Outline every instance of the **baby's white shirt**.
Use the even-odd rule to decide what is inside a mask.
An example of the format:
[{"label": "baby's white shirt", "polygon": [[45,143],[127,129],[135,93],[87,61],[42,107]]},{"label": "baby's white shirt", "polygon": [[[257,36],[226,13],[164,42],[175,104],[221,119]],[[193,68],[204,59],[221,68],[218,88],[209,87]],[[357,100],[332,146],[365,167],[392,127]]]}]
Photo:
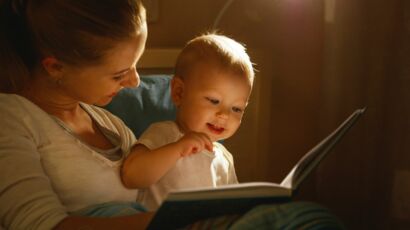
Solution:
[{"label": "baby's white shirt", "polygon": [[[179,159],[174,167],[169,170],[158,182],[140,193],[139,200],[145,207],[152,211],[157,210],[170,191],[184,189],[206,187],[215,187],[228,184],[238,183],[234,167],[232,156],[221,143],[213,142],[213,153],[205,151]],[[176,123],[172,121],[165,121],[152,124],[141,136],[138,143],[143,145],[152,150],[176,141],[183,137],[183,133],[180,132]]]}]

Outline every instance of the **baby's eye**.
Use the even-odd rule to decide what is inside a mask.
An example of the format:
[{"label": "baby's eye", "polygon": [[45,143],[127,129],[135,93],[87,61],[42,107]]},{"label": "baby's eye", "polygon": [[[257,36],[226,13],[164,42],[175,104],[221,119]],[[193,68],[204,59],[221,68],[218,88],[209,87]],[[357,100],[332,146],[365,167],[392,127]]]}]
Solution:
[{"label": "baby's eye", "polygon": [[215,105],[219,104],[219,100],[217,99],[212,98],[208,97],[205,98],[211,103]]},{"label": "baby's eye", "polygon": [[243,111],[244,110],[238,107],[233,107],[232,110],[233,112],[238,113],[242,113]]}]

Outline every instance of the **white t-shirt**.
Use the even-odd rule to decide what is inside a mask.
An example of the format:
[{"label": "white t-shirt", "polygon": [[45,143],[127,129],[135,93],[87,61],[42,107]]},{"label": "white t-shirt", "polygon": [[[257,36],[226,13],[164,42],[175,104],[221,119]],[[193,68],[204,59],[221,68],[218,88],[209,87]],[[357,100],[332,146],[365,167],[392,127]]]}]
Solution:
[{"label": "white t-shirt", "polygon": [[[191,188],[208,187],[216,187],[222,185],[238,183],[234,167],[232,155],[219,142],[214,142],[213,153],[205,151],[182,158],[178,160],[175,166],[171,169],[154,185],[140,193],[139,200],[148,210],[156,210],[161,204],[171,190],[175,190]],[[184,135],[180,132],[176,123],[172,121],[165,121],[152,124],[141,136],[137,143],[145,145],[149,149],[155,149],[178,140]]]},{"label": "white t-shirt", "polygon": [[91,105],[82,104],[82,106],[100,126],[118,136],[119,144],[123,154],[119,160],[113,161],[98,153],[69,132],[47,113],[25,98],[17,95],[9,94],[0,94],[0,224],[7,229],[51,229],[71,212],[93,205],[114,201],[135,201],[137,196],[137,189],[126,189],[121,182],[119,171],[123,159],[129,152],[130,147],[136,142],[134,135],[124,124],[121,120],[105,110]]}]

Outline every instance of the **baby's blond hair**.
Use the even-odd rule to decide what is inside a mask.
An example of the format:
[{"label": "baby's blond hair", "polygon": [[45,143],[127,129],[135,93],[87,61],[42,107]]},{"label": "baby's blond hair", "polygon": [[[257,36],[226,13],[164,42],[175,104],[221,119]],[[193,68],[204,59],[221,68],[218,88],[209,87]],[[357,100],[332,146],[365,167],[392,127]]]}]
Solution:
[{"label": "baby's blond hair", "polygon": [[199,63],[206,63],[215,64],[223,70],[232,71],[236,74],[242,75],[247,77],[251,84],[253,83],[254,75],[254,69],[249,57],[244,46],[236,41],[223,35],[212,33],[207,33],[190,40],[178,56],[175,68],[175,76],[182,78],[190,74],[191,70]]}]

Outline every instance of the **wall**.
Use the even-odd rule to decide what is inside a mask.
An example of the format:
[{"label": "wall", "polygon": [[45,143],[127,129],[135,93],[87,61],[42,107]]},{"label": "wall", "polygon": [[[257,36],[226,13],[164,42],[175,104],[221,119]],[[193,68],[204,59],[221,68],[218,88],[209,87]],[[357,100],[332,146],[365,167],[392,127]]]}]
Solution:
[{"label": "wall", "polygon": [[[406,172],[410,166],[410,161],[404,157],[409,147],[408,141],[409,121],[409,105],[403,102],[410,99],[407,69],[409,59],[405,57],[404,50],[408,49],[408,31],[405,27],[403,17],[405,12],[404,1],[364,1],[346,0],[336,2],[336,11],[335,20],[326,24],[325,62],[324,93],[325,104],[322,129],[326,129],[356,106],[367,106],[367,112],[359,127],[350,135],[319,170],[316,178],[317,194],[321,201],[335,210],[338,215],[343,217],[348,226],[355,229],[400,229],[400,222],[409,224],[409,198],[392,194],[394,177],[397,170]],[[396,193],[403,194],[405,187],[401,186],[396,189]],[[396,218],[397,214],[392,212],[392,208],[396,211],[402,212],[400,220]],[[398,179],[407,182],[410,178],[402,177]],[[407,201],[407,207],[398,208],[397,205],[405,205]]]},{"label": "wall", "polygon": [[[387,225],[393,229],[407,229],[410,225],[410,158],[408,153],[410,152],[410,102],[410,11],[410,1],[395,1],[396,10],[393,17],[398,19],[394,27],[396,35],[394,41],[395,53],[385,58],[391,58],[390,74],[388,75],[385,111],[386,125],[385,123],[386,131],[385,136],[386,150],[385,154],[391,158],[388,162],[391,169],[387,174],[389,178],[386,183],[380,185],[388,187],[386,200],[388,201],[386,212],[379,216],[383,218],[383,215],[388,216],[387,221]],[[373,201],[377,201],[377,197],[373,194]],[[384,160],[382,156],[380,160]]]},{"label": "wall", "polygon": [[[364,106],[368,107],[366,114],[340,144],[332,154],[325,159],[315,174],[304,183],[296,199],[314,200],[328,207],[339,216],[349,229],[404,229],[409,226],[410,159],[408,153],[410,149],[410,101],[409,78],[410,4],[403,0],[311,0],[297,1],[257,0],[251,1],[235,0],[223,17],[219,26],[222,32],[246,43],[258,70],[256,87],[239,133],[225,143],[234,154],[239,177],[242,181],[259,180],[280,181],[301,155],[332,130],[355,109]],[[225,2],[216,0],[159,0],[159,19],[149,25],[148,47],[182,47],[186,41],[210,28],[218,12]]]}]

